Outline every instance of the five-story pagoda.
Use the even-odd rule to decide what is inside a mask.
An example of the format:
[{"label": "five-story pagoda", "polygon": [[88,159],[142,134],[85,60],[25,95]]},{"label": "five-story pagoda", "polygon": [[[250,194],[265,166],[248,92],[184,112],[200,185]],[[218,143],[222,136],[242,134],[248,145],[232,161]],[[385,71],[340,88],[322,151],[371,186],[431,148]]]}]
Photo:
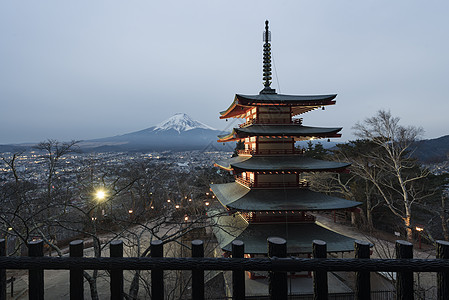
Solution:
[{"label": "five-story pagoda", "polygon": [[287,240],[287,251],[289,255],[310,255],[312,251],[312,241],[316,239],[326,241],[328,252],[342,252],[354,250],[354,240],[317,224],[311,212],[353,209],[361,203],[343,199],[310,190],[304,175],[308,172],[344,172],[350,164],[318,160],[306,157],[302,151],[295,148],[295,142],[320,138],[333,138],[340,137],[341,128],[316,127],[304,126],[302,120],[294,117],[316,109],[335,104],[336,95],[315,95],[311,96],[278,94],[271,87],[271,55],[270,34],[266,20],[263,50],[263,70],[264,88],[258,95],[246,95],[236,94],[233,102],[230,107],[221,113],[220,119],[235,118],[244,118],[245,122],[228,134],[220,137],[218,142],[244,141],[244,149],[239,151],[237,156],[225,161],[215,162],[216,166],[229,171],[235,176],[235,182],[220,184],[211,184],[210,188],[222,206],[223,213],[217,213],[213,220],[217,225],[214,229],[220,248],[227,252],[231,250],[231,244],[234,239],[242,240],[245,244],[245,255],[252,257],[267,253],[267,238],[271,236],[281,237]]}]

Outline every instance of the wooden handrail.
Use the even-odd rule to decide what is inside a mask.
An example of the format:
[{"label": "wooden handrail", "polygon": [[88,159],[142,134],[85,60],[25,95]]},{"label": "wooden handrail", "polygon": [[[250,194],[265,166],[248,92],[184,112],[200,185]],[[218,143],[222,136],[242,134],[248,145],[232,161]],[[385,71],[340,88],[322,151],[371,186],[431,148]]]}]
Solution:
[{"label": "wooden handrail", "polygon": [[[315,299],[327,299],[327,272],[336,271],[357,271],[356,284],[356,299],[366,299],[370,277],[368,272],[397,272],[396,299],[413,299],[413,272],[437,272],[437,289],[438,295],[449,295],[449,261],[447,254],[449,250],[449,242],[443,241],[437,241],[437,259],[411,259],[413,245],[404,241],[397,241],[395,246],[397,259],[369,259],[369,243],[355,241],[356,258],[352,259],[325,258],[326,248],[326,243],[322,241],[314,241],[313,248],[314,258],[283,258],[287,244],[280,238],[268,239],[269,258],[241,258],[244,247],[242,242],[237,243],[239,247],[233,247],[233,258],[208,258],[204,257],[203,243],[199,240],[192,242],[192,258],[155,257],[104,257],[100,258],[68,257],[44,257],[40,250],[43,245],[43,241],[36,241],[28,244],[31,257],[10,257],[0,256],[0,274],[4,274],[4,269],[28,269],[30,286],[29,299],[42,299],[44,295],[44,281],[43,270],[110,270],[119,272],[115,276],[122,274],[123,270],[152,270],[151,276],[157,276],[159,280],[153,280],[152,292],[154,296],[164,288],[161,273],[156,271],[173,270],[190,270],[195,274],[196,284],[192,285],[192,295],[197,295],[198,299],[204,298],[204,270],[219,270],[235,272],[233,283],[234,287],[243,287],[245,279],[241,272],[249,270],[254,271],[268,271],[270,277],[269,282],[274,285],[268,289],[277,295],[285,295],[286,272],[315,271],[314,286],[319,287],[315,292]],[[111,271],[111,291],[114,290],[115,295],[111,295],[112,298],[123,299],[123,285],[112,279]],[[6,296],[6,280],[5,276],[0,276],[0,296]],[[83,290],[83,277],[76,276],[75,281],[70,280],[70,285],[75,284]],[[0,239],[0,254],[5,255],[5,241]],[[152,252],[157,250],[153,247],[160,247],[163,242],[151,243]],[[71,289],[70,298],[75,299],[81,292],[73,294]],[[121,241],[116,241],[113,246],[122,245]],[[236,295],[234,299],[242,299],[242,294]],[[118,251],[114,255],[121,256],[123,252]],[[286,299],[286,297],[279,297],[275,299]]]},{"label": "wooden handrail", "polygon": [[247,155],[302,155],[306,152],[302,149],[261,149],[257,150],[249,149],[244,149],[242,150],[238,150],[237,152],[238,154]]},{"label": "wooden handrail", "polygon": [[243,123],[238,125],[240,129],[254,124],[274,125],[286,125],[291,124],[298,125],[302,125],[302,118],[300,119],[294,119],[282,122],[283,121],[272,121],[274,120],[263,121],[257,118],[253,118],[255,119],[251,119]]},{"label": "wooden handrail", "polygon": [[243,177],[235,176],[235,181],[239,183],[248,187],[261,188],[283,187],[290,188],[309,188],[311,184],[307,181],[301,180],[298,182],[258,182],[257,184],[252,180],[241,178]]}]

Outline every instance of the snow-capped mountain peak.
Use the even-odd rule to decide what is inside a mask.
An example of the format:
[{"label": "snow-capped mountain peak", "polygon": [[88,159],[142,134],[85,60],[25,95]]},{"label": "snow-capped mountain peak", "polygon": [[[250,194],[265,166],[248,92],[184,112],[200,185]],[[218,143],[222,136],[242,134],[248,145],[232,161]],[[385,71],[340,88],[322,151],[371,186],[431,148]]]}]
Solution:
[{"label": "snow-capped mountain peak", "polygon": [[172,129],[178,132],[186,131],[198,128],[204,129],[217,130],[201,122],[192,119],[191,117],[184,113],[177,113],[171,117],[155,126],[154,131],[164,131]]}]

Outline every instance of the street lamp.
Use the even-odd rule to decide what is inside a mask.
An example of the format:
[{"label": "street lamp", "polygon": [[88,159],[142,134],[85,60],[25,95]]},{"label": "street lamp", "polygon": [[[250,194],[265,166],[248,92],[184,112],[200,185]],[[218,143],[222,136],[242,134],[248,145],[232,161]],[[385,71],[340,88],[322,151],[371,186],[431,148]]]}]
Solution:
[{"label": "street lamp", "polygon": [[101,201],[105,199],[106,195],[105,191],[103,190],[97,190],[95,194],[96,197],[98,201]]},{"label": "street lamp", "polygon": [[418,231],[419,248],[420,250],[422,245],[421,242],[421,233],[424,229],[423,227],[417,226],[415,227],[416,231]]}]

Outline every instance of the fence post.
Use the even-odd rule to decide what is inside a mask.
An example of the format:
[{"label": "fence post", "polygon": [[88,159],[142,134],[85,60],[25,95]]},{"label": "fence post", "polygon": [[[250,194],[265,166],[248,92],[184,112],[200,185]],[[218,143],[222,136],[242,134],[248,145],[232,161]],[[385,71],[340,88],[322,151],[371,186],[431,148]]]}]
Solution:
[{"label": "fence post", "polygon": [[[328,300],[328,280],[326,271],[314,271],[313,274],[314,298],[314,300]],[[312,246],[313,248],[313,258],[327,258],[327,246],[325,242],[321,240],[313,240]]]},{"label": "fence post", "polygon": [[[153,300],[163,300],[164,298],[164,289],[163,270],[153,270],[155,269],[151,270],[151,289],[152,295],[151,295]],[[160,240],[155,240],[151,241],[151,257],[155,258],[156,257],[163,257],[163,242]]]},{"label": "fence post", "polygon": [[[37,270],[29,270],[29,299],[38,300],[44,300],[44,271],[42,268]],[[43,240],[37,240],[35,241],[28,242],[28,253],[30,257],[43,257]]]},{"label": "fence post", "polygon": [[[437,299],[440,300],[445,300],[449,299],[449,272],[438,272],[437,275]],[[436,240],[437,248],[437,253],[436,258],[439,259],[449,259],[449,242],[440,240]]]},{"label": "fence post", "polygon": [[[84,300],[84,287],[83,274],[83,270],[70,270],[70,299],[77,299]],[[70,242],[69,247],[70,257],[83,257],[83,251],[84,245],[83,240],[77,240]]]},{"label": "fence post", "polygon": [[[123,300],[123,270],[110,270],[110,286],[111,300]],[[123,241],[119,240],[115,240],[110,243],[110,257],[123,257]]]},{"label": "fence post", "polygon": [[[204,300],[204,271],[202,270],[192,270],[192,299]],[[194,240],[191,242],[192,248],[192,257],[204,257],[204,252],[203,241],[201,240]]]},{"label": "fence post", "polygon": [[[269,271],[269,292],[271,300],[280,299],[287,299],[288,293],[287,272],[275,272]],[[277,257],[278,258],[285,258],[287,255],[287,243],[285,239],[277,237],[270,237],[267,239],[268,243],[268,257],[271,258]]]},{"label": "fence post", "polygon": [[[371,299],[370,273],[370,272],[358,271],[356,274],[355,299],[362,300],[367,299]],[[370,258],[370,243],[364,241],[356,240],[354,245],[355,249],[355,258]]]},{"label": "fence post", "polygon": [[[6,300],[6,269],[0,269],[0,300]],[[5,239],[0,239],[0,256],[7,256],[6,253],[6,243]]]},{"label": "fence post", "polygon": [[[396,285],[396,299],[401,300],[409,300],[414,299],[413,274],[413,272],[407,271],[403,271],[401,272],[397,272]],[[398,259],[409,259],[413,258],[413,246],[410,242],[399,240],[397,240],[395,245],[396,257]]]},{"label": "fence post", "polygon": [[[241,300],[245,299],[245,277],[244,270],[240,271],[241,270],[234,270],[232,273],[232,287],[233,299],[236,300]],[[244,256],[244,244],[242,241],[238,240],[234,240],[232,243],[232,258],[243,258]]]}]

